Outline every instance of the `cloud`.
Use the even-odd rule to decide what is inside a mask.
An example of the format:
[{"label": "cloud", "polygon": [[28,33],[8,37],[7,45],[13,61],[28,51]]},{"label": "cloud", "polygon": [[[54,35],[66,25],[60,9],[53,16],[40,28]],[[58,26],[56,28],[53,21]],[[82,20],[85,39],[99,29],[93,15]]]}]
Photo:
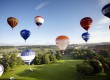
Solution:
[{"label": "cloud", "polygon": [[38,10],[42,8],[48,4],[50,3],[48,2],[43,2],[38,5],[37,6],[35,9]]},{"label": "cloud", "polygon": [[98,25],[101,24],[105,24],[110,23],[110,19],[106,17],[103,18],[98,21]]},{"label": "cloud", "polygon": [[99,5],[102,6],[106,5],[106,4],[110,3],[110,0],[98,0]]}]

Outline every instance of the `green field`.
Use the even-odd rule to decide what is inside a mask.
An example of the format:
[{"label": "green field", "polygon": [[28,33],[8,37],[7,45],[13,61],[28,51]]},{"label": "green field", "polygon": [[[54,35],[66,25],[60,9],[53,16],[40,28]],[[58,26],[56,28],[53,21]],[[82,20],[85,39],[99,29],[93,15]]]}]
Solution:
[{"label": "green field", "polygon": [[[9,72],[3,74],[0,78],[1,79],[5,79],[3,80],[8,79],[11,77],[15,77],[13,78],[20,80],[18,79],[33,80],[107,80],[107,76],[103,74],[87,77],[79,77],[77,74],[76,69],[76,65],[77,63],[81,63],[83,61],[81,60],[59,60],[61,61],[57,61],[55,64],[51,64],[35,65],[28,66],[26,65],[17,67],[13,70]],[[30,71],[29,68],[32,68],[33,70],[34,71]]]}]

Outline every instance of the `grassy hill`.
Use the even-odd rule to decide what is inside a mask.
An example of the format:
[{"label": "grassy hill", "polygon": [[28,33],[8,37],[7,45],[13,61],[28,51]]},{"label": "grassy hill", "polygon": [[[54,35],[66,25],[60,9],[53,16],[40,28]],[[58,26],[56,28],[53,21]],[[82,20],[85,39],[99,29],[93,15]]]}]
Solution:
[{"label": "grassy hill", "polygon": [[[36,65],[26,66],[28,65],[20,66],[15,68],[11,71],[3,74],[0,78],[0,80],[3,79],[5,80],[11,78],[9,77],[14,77],[16,79],[21,80],[19,79],[32,80],[107,80],[107,76],[102,74],[88,77],[84,77],[82,78],[77,75],[76,68],[76,64],[79,63],[80,63],[84,60],[61,60],[59,61],[54,64],[50,64]],[[28,70],[31,69],[30,68],[34,70],[32,71]]]}]

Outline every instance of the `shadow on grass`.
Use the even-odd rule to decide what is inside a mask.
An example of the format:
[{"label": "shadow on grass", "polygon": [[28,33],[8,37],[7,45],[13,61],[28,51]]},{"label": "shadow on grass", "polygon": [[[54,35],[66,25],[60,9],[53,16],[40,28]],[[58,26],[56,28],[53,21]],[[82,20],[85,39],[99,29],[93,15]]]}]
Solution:
[{"label": "shadow on grass", "polygon": [[42,66],[38,65],[33,68],[33,71],[26,70],[21,73],[17,74],[18,75],[24,77],[34,78],[32,79],[35,80],[77,80],[76,67],[75,68],[76,63],[73,63],[75,62],[71,60],[65,61],[61,60],[63,61],[58,62],[55,64],[46,64],[45,66],[45,64]]}]

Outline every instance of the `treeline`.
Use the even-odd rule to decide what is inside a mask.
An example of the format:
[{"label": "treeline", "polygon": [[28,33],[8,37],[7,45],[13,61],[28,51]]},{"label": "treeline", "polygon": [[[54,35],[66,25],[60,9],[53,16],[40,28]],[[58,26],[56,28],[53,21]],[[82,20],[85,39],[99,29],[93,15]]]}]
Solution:
[{"label": "treeline", "polygon": [[68,49],[65,51],[65,55],[69,55],[74,59],[93,59],[95,55],[96,56],[101,55],[106,58],[109,58],[110,56],[110,51],[108,50],[101,50],[98,52],[93,51],[95,50],[89,49],[80,49],[82,50],[76,49]]},{"label": "treeline", "polygon": [[104,73],[108,75],[108,80],[110,80],[110,51],[105,49],[103,50],[98,51],[100,52],[95,52],[94,50],[90,49],[80,49],[82,50],[74,49],[68,49],[65,51],[66,55],[70,55],[73,59],[84,59],[84,62],[79,64],[77,64],[76,69],[76,70],[80,77],[81,76],[89,76],[101,73]]},{"label": "treeline", "polygon": [[6,72],[11,70],[15,67],[18,66],[26,64],[24,63],[23,60],[22,61],[20,57],[16,57],[18,56],[15,54],[4,54],[3,54],[1,59],[0,57],[0,65],[1,63],[4,67],[4,71]]},{"label": "treeline", "polygon": [[0,46],[0,49],[7,49],[14,48],[16,46]]},{"label": "treeline", "polygon": [[52,51],[48,51],[48,52],[42,54],[40,53],[36,53],[35,59],[34,59],[32,63],[36,65],[36,64],[41,65],[39,64],[44,64],[55,63],[57,59],[58,60],[62,59],[62,56],[60,52],[58,51],[56,51],[56,55],[55,53],[54,55]]},{"label": "treeline", "polygon": [[[96,56],[94,56],[94,58],[86,60],[82,63],[77,65],[77,71],[80,75],[89,76],[100,73],[103,73],[101,72],[108,74],[106,75],[110,76],[110,58],[105,58],[104,56],[100,55]],[[110,79],[110,78],[109,77],[109,79]]]},{"label": "treeline", "polygon": [[108,50],[101,50],[98,52],[92,51],[94,50],[86,49],[80,50],[74,49],[70,49],[66,51],[66,52],[70,53],[74,60],[75,59],[84,59],[84,62],[80,64],[77,64],[76,68],[78,69],[76,69],[79,75],[86,76],[90,76],[95,74],[104,73],[106,73],[109,77],[110,75],[110,51]]},{"label": "treeline", "polygon": [[[36,52],[36,55],[34,59],[31,63],[31,65],[34,64],[35,65],[46,64],[55,63],[57,59],[58,60],[62,59],[62,56],[60,52],[58,51],[56,51],[56,55],[55,53],[54,55],[52,51],[47,51],[43,50],[45,51],[40,51]],[[3,54],[1,58],[0,59],[0,65],[1,63],[4,67],[4,70],[5,72],[13,70],[13,68],[17,67],[15,66],[25,65],[24,61],[19,57],[21,56],[17,57],[17,54]]]}]

